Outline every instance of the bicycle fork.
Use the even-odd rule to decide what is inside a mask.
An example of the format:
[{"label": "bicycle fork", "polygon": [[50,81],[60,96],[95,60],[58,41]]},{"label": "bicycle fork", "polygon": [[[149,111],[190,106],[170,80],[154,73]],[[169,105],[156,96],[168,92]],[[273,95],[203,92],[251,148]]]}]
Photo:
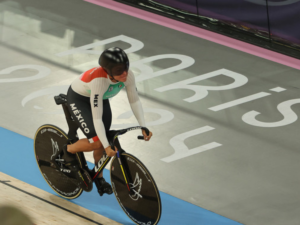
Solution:
[{"label": "bicycle fork", "polygon": [[128,180],[128,175],[126,170],[124,170],[122,163],[121,157],[119,152],[118,150],[117,155],[118,161],[124,178],[124,180],[128,189],[129,193],[132,193],[132,191],[129,185]]}]

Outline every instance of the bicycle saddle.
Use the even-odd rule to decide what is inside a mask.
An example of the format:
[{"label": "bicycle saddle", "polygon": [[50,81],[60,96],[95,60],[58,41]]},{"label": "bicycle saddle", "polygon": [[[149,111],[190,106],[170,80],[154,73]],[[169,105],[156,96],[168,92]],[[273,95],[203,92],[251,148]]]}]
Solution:
[{"label": "bicycle saddle", "polygon": [[59,95],[54,97],[56,104],[58,105],[62,104],[67,103],[67,96],[65,94],[61,94]]}]

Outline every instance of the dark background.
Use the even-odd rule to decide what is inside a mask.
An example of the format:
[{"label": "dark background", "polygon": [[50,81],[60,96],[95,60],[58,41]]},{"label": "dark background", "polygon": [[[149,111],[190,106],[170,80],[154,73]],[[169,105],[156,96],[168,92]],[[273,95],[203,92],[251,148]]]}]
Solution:
[{"label": "dark background", "polygon": [[[300,19],[300,0],[210,0],[122,0],[117,0],[124,3],[132,4],[149,11],[149,10],[176,19],[216,32],[275,51],[298,58],[300,58],[300,27],[298,22]],[[151,10],[149,7],[141,7],[141,2],[146,5],[159,9],[160,11]]]}]

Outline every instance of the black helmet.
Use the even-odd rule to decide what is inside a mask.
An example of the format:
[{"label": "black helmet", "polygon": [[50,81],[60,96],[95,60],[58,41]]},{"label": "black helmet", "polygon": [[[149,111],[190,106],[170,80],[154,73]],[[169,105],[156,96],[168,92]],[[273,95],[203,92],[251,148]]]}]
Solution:
[{"label": "black helmet", "polygon": [[117,47],[115,47],[107,49],[101,53],[99,60],[99,65],[106,70],[107,73],[111,76],[116,76],[121,75],[124,71],[128,71],[129,67],[129,61],[127,55],[122,49]]}]

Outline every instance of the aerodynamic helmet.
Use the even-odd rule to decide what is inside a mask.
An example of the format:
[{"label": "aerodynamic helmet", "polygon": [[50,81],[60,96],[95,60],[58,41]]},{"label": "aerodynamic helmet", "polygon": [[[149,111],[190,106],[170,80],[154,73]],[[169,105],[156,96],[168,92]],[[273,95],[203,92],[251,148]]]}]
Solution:
[{"label": "aerodynamic helmet", "polygon": [[117,47],[114,47],[104,50],[100,56],[99,60],[99,64],[111,77],[121,75],[124,71],[128,72],[129,66],[129,61],[127,55],[121,48]]}]

